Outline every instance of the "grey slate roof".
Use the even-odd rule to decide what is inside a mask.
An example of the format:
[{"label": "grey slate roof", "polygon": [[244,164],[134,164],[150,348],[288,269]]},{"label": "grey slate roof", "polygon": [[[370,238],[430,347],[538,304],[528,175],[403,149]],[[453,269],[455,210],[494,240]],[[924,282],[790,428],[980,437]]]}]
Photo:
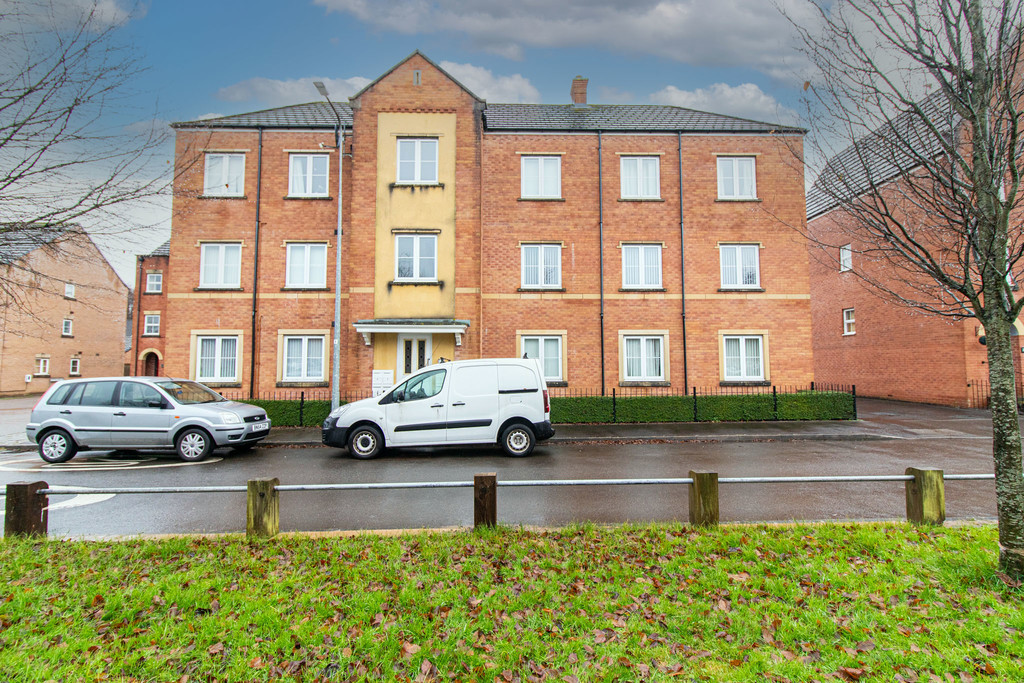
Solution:
[{"label": "grey slate roof", "polygon": [[921,102],[921,108],[928,120],[935,122],[937,131],[930,130],[921,116],[905,113],[898,116],[889,124],[862,137],[830,159],[806,195],[806,212],[809,220],[828,212],[873,188],[884,184],[919,165],[921,157],[933,157],[943,152],[944,140],[948,140],[959,124],[959,120],[946,97],[940,91]]},{"label": "grey slate roof", "polygon": [[170,256],[170,251],[169,247],[170,243],[170,240],[168,240],[158,247],[146,256]]},{"label": "grey slate roof", "polygon": [[59,227],[49,226],[33,226],[21,224],[5,224],[0,226],[0,263],[11,263],[23,257],[36,249],[51,243],[66,233],[78,230],[78,228],[63,226]]},{"label": "grey slate roof", "polygon": [[[803,129],[667,105],[590,105],[581,107],[573,105],[517,104],[486,104],[483,114],[485,129],[495,131],[633,131],[641,132],[676,131],[703,133],[804,133]],[[334,128],[337,120],[327,102],[313,102],[218,118],[172,123],[173,128]],[[352,128],[352,111],[348,104],[336,104],[335,108],[345,129]]]}]

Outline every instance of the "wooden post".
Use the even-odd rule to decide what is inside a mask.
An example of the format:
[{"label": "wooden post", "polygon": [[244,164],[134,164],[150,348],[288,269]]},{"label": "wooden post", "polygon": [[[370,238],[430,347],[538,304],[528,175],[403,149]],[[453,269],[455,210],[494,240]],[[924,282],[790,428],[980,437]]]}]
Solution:
[{"label": "wooden post", "polygon": [[474,475],[474,529],[484,526],[495,527],[497,518],[496,481],[496,472],[480,473]]},{"label": "wooden post", "polygon": [[275,487],[280,483],[278,478],[249,480],[247,484],[247,535],[265,538],[271,538],[279,533],[279,493]]},{"label": "wooden post", "polygon": [[905,483],[907,520],[913,524],[924,525],[942,525],[945,519],[945,504],[943,470],[937,469],[920,469],[911,467],[906,469],[905,473],[915,478]]},{"label": "wooden post", "polygon": [[710,472],[699,472],[689,471],[689,477],[693,480],[689,488],[689,523],[698,526],[708,526],[719,525],[719,506],[718,473]]},{"label": "wooden post", "polygon": [[48,484],[42,480],[35,482],[16,482],[6,485],[6,505],[5,510],[4,533],[6,537],[19,536],[46,536],[48,525],[48,496],[37,492],[48,488]]}]

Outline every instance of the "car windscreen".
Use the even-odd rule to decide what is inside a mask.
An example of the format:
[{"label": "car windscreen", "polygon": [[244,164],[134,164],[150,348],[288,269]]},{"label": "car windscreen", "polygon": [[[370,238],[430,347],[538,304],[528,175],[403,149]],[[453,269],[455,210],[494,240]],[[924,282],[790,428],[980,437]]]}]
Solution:
[{"label": "car windscreen", "polygon": [[180,404],[199,404],[226,401],[223,397],[206,387],[196,382],[180,381],[162,381],[154,383]]}]

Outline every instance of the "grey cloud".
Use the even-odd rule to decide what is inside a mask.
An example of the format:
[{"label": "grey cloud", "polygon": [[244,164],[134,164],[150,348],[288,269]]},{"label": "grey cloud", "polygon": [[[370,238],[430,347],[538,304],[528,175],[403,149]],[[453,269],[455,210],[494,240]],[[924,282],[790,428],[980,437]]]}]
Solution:
[{"label": "grey cloud", "polygon": [[327,88],[332,100],[336,102],[343,101],[370,83],[370,79],[359,77],[353,77],[345,79],[337,79],[308,77],[299,79],[278,80],[256,77],[220,89],[216,94],[217,98],[225,101],[242,102],[255,101],[271,106],[281,106],[321,100],[322,99],[312,82],[322,80]]},{"label": "grey cloud", "polygon": [[519,74],[508,76],[496,76],[488,69],[470,64],[463,64],[447,61],[441,61],[440,66],[476,95],[491,102],[514,103],[540,103],[540,93],[525,77]]}]

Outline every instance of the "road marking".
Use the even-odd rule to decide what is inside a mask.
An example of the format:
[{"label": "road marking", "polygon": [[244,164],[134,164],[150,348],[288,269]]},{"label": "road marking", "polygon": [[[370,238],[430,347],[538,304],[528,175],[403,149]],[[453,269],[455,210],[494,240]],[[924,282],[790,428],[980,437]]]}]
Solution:
[{"label": "road marking", "polygon": [[[85,506],[102,502],[114,498],[115,494],[79,494],[72,497],[65,499],[60,502],[51,504],[45,508],[48,511],[60,510]],[[72,488],[71,487],[52,485],[49,488],[55,491],[62,489]],[[5,509],[0,509],[0,517],[5,517]]]},{"label": "road marking", "polygon": [[136,470],[179,467],[210,464],[222,461],[221,457],[211,457],[199,462],[187,462],[143,456],[126,459],[103,457],[91,457],[83,459],[74,459],[65,463],[47,463],[31,453],[0,462],[0,471],[49,473],[50,472],[93,472],[119,470]]}]

